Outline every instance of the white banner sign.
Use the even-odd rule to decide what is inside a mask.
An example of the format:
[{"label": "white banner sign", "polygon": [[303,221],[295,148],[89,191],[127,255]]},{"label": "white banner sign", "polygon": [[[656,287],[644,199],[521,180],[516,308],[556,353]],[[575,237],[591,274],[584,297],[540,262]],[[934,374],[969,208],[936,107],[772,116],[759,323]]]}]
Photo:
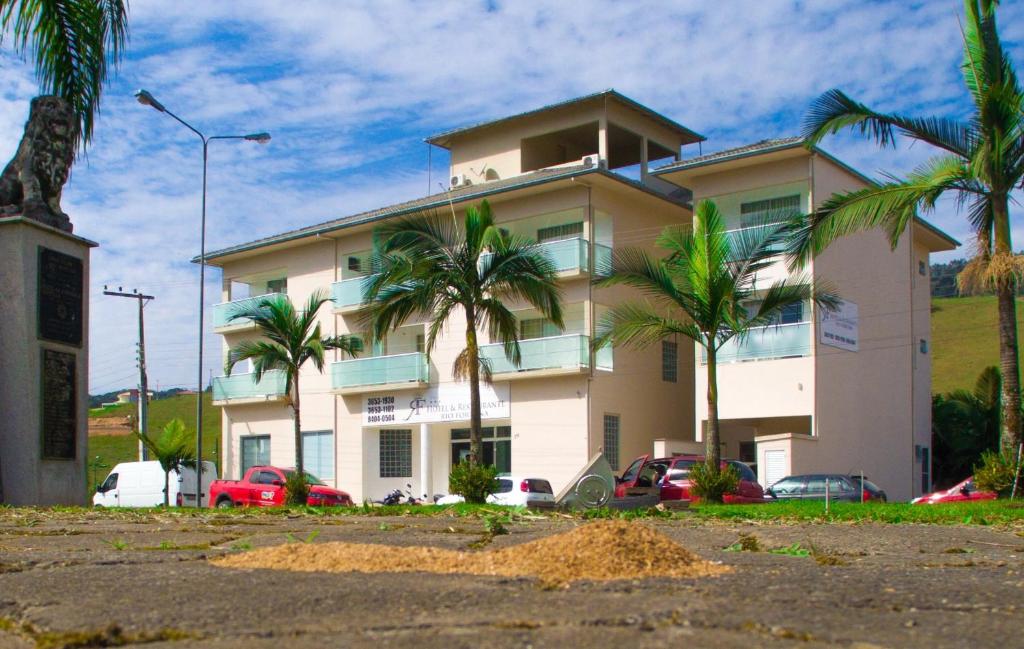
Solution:
[{"label": "white banner sign", "polygon": [[[402,391],[365,396],[363,411],[363,425],[370,426],[469,421],[470,417],[470,391],[467,383],[446,383],[420,391]],[[480,383],[481,419],[506,419],[510,417],[510,392],[508,383],[489,385]]]},{"label": "white banner sign", "polygon": [[853,352],[858,351],[859,342],[858,327],[858,308],[856,304],[850,301],[840,300],[836,310],[830,311],[823,309],[819,310],[819,339],[822,344]]}]

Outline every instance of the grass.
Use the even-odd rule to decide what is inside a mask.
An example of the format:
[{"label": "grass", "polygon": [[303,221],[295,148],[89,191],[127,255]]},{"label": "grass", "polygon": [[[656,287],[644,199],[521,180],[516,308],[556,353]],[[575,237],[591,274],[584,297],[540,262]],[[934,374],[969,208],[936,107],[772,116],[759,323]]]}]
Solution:
[{"label": "grass", "polygon": [[[954,503],[927,506],[898,503],[833,503],[827,516],[822,502],[783,502],[760,505],[694,505],[686,510],[671,511],[654,508],[626,511],[599,509],[580,512],[537,512],[494,505],[406,505],[383,507],[314,508],[308,507],[243,508],[210,510],[146,508],[97,511],[82,507],[17,508],[0,506],[0,519],[8,512],[35,522],[53,513],[83,515],[88,517],[143,521],[158,520],[154,515],[190,518],[200,517],[208,524],[226,521],[267,517],[305,517],[321,519],[360,516],[451,517],[474,518],[484,522],[496,516],[504,523],[548,518],[582,520],[614,518],[646,520],[708,520],[796,523],[852,523],[871,522],[887,524],[986,525],[1010,525],[1024,529],[1024,501],[999,500],[969,503]],[[389,524],[387,529],[398,528]]]},{"label": "grass", "polygon": [[[961,388],[972,389],[981,370],[990,365],[998,365],[997,305],[995,296],[978,296],[955,298],[936,298],[932,300],[931,324],[932,328],[932,393],[939,393]],[[1017,307],[1018,327],[1024,332],[1024,299],[1018,299]]]},{"label": "grass", "polygon": [[[138,441],[132,435],[105,435],[89,437],[87,455],[90,466],[95,462],[106,466],[94,471],[90,468],[88,472],[88,494],[92,495],[98,482],[102,481],[117,463],[138,460]],[[149,426],[151,434],[158,434],[169,421],[176,418],[181,418],[189,429],[194,430],[196,403],[195,395],[180,395],[150,402],[149,415]],[[203,455],[206,460],[219,461],[215,452],[220,450],[221,409],[212,405],[212,394],[204,393],[203,436]],[[120,404],[115,406],[90,410],[89,418],[121,417],[136,414],[137,404]]]}]

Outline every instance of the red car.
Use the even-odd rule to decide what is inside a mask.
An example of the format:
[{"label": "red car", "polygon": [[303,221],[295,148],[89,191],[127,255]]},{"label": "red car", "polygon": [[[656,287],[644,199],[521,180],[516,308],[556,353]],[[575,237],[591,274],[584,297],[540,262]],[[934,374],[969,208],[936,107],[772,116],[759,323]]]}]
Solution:
[{"label": "red car", "polygon": [[993,500],[997,498],[997,494],[993,492],[977,490],[972,476],[947,490],[943,490],[921,496],[912,500],[912,504],[931,504],[974,501]]},{"label": "red car", "polygon": [[[651,460],[648,454],[634,460],[617,481],[615,496],[619,498],[624,497],[629,489],[658,487],[660,500],[697,500],[689,494],[691,484],[689,477],[690,466],[706,461],[703,456],[693,455],[684,455],[668,458],[660,458]],[[723,460],[720,467],[733,466],[741,477],[736,494],[726,494],[723,501],[732,504],[765,503],[764,491],[758,482],[756,475],[750,467],[744,463],[736,460]]]},{"label": "red car", "polygon": [[[287,474],[294,473],[294,469],[286,469],[270,466],[254,466],[247,470],[242,480],[217,480],[210,484],[210,506],[220,508],[239,506],[253,506],[266,507],[283,505],[285,500],[285,482]],[[307,473],[307,481],[311,484],[307,502],[311,506],[332,506],[353,505],[352,499],[348,493],[327,486],[317,478]]]}]

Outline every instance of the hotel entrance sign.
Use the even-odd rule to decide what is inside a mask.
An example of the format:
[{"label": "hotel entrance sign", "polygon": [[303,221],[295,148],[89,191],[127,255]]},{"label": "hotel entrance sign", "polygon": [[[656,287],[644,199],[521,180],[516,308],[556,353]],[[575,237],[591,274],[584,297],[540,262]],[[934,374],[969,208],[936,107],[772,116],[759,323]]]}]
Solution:
[{"label": "hotel entrance sign", "polygon": [[[377,394],[365,397],[363,411],[363,425],[372,426],[468,421],[470,417],[470,390],[467,384],[448,383],[417,391],[405,391]],[[490,385],[480,384],[481,412],[482,420],[510,418],[510,391],[508,383]]]}]

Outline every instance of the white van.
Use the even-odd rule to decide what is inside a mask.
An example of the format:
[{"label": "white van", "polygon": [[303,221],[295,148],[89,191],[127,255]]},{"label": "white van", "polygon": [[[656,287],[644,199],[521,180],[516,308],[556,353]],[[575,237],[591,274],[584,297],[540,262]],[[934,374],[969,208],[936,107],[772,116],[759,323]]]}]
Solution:
[{"label": "white van", "polygon": [[[93,505],[100,507],[152,507],[164,505],[164,485],[165,475],[158,461],[118,463],[93,495]],[[170,473],[168,485],[170,491],[168,501],[171,506],[195,506],[196,476],[195,469],[184,467]],[[203,498],[208,500],[209,486],[217,477],[214,462],[203,461]]]}]

